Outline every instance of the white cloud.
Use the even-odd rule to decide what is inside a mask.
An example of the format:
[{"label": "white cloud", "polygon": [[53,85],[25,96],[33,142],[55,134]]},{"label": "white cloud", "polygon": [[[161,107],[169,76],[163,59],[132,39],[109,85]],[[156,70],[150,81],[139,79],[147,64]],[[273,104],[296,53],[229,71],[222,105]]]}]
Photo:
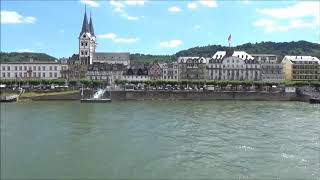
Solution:
[{"label": "white cloud", "polygon": [[176,13],[174,12],[179,12],[182,10],[178,7],[174,6],[171,7],[170,8],[169,6],[168,11],[172,12]]},{"label": "white cloud", "polygon": [[262,9],[257,9],[258,12],[263,15],[268,16],[268,18],[263,18],[259,19],[253,23],[254,26],[259,27],[263,27],[266,32],[281,31],[286,31],[292,29],[305,28],[309,28],[320,29],[320,2],[308,2],[299,2],[292,6],[284,8]]},{"label": "white cloud", "polygon": [[114,33],[109,33],[105,34],[102,34],[97,36],[98,38],[105,39],[109,39],[116,43],[126,43],[126,44],[130,43],[134,43],[140,40],[140,38],[127,38],[119,37]]},{"label": "white cloud", "polygon": [[116,38],[115,37],[114,42],[119,43],[134,43],[138,41],[139,40],[141,39],[138,38]]},{"label": "white cloud", "polygon": [[196,2],[191,2],[193,3],[188,3],[187,6],[189,9],[196,9],[198,5],[197,4]]},{"label": "white cloud", "polygon": [[1,24],[20,24],[24,23],[27,24],[31,24],[35,23],[36,19],[35,17],[30,17],[32,16],[25,17],[19,14],[18,12],[14,11],[8,11],[4,10],[0,12],[1,20]]},{"label": "white cloud", "polygon": [[250,1],[248,0],[242,0],[241,2],[244,4],[248,5],[249,3],[250,5]]},{"label": "white cloud", "polygon": [[196,25],[192,28],[195,30],[198,30],[202,27],[200,25]]},{"label": "white cloud", "polygon": [[145,1],[143,0],[134,0],[122,1],[116,0],[112,0],[108,2],[110,3],[110,5],[114,7],[114,11],[119,13],[121,17],[123,17],[127,19],[128,20],[133,21],[138,20],[141,18],[137,16],[132,16],[128,14],[125,10],[126,5],[133,6],[140,6],[144,5]]},{"label": "white cloud", "polygon": [[299,18],[309,16],[317,17],[320,16],[320,2],[315,1],[311,2],[310,2],[304,1],[306,2],[300,2],[290,7],[283,8],[263,9],[258,9],[258,12],[264,15],[269,16],[275,18],[283,19],[294,18]]},{"label": "white cloud", "polygon": [[97,1],[91,0],[80,0],[80,2],[87,5],[91,7],[99,7],[100,5]]},{"label": "white cloud", "polygon": [[165,47],[177,47],[181,45],[182,45],[182,41],[180,40],[173,40],[169,41],[166,41],[160,42],[160,46]]},{"label": "white cloud", "polygon": [[143,6],[144,5],[146,1],[144,0],[126,0],[128,1],[124,1],[126,5],[137,6]]},{"label": "white cloud", "polygon": [[217,8],[218,6],[217,2],[214,0],[199,0],[199,3],[204,6],[206,6],[210,8]]},{"label": "white cloud", "polygon": [[27,49],[20,49],[18,50],[16,51],[21,53],[24,52],[35,52],[33,50]]}]

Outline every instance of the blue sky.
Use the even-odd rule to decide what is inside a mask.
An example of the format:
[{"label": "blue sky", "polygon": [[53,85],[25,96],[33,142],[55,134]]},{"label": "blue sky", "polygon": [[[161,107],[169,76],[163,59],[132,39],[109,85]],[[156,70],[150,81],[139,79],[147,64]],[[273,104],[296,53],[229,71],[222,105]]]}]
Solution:
[{"label": "blue sky", "polygon": [[236,1],[218,1],[208,0],[186,1],[164,1],[142,0],[120,1],[115,0],[107,1],[80,0],[68,1],[27,1],[1,0],[1,51],[7,52],[16,51],[22,52],[27,51],[47,53],[56,57],[67,57],[78,52],[78,36],[80,32],[86,3],[88,16],[91,10],[98,45],[97,52],[119,52],[124,51],[132,53],[157,54],[172,54],[180,50],[211,44],[228,45],[227,39],[230,33],[232,37],[232,46],[250,42],[273,41],[277,42],[305,40],[312,42],[320,43],[320,3],[316,1],[309,2],[303,1],[252,1],[248,0]]}]

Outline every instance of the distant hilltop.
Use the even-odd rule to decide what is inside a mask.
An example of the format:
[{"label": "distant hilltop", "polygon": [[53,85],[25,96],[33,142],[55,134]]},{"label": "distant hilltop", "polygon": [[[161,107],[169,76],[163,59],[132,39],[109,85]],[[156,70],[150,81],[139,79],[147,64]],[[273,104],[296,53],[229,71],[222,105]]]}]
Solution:
[{"label": "distant hilltop", "polygon": [[33,59],[35,61],[55,61],[57,58],[54,57],[44,53],[40,53],[26,52],[0,52],[0,62],[17,62],[28,61],[31,59]]},{"label": "distant hilltop", "polygon": [[[320,44],[306,41],[294,41],[292,42],[268,42],[252,43],[248,43],[240,45],[233,47],[235,51],[236,50],[244,51],[250,54],[274,54],[280,56],[279,61],[286,55],[295,55],[299,56],[304,55],[308,55],[320,58]],[[185,50],[180,51],[173,55],[153,55],[135,54],[131,54],[130,57],[132,63],[138,62],[136,63],[148,63],[153,62],[149,60],[168,61],[175,61],[179,57],[191,56],[204,57],[211,57],[218,51],[224,51],[229,47],[218,45],[207,45],[209,46],[195,47]]]},{"label": "distant hilltop", "polygon": [[[244,51],[250,54],[272,54],[279,55],[280,59],[286,55],[297,55],[299,56],[304,55],[308,55],[320,58],[320,44],[306,41],[295,41],[291,42],[268,42],[252,43],[248,43],[232,47],[236,50]],[[130,59],[131,63],[136,64],[149,64],[155,61],[162,62],[166,61],[170,62],[175,61],[178,57],[183,56],[211,57],[217,51],[225,50],[229,47],[218,45],[207,45],[209,46],[195,47],[185,50],[180,51],[175,54],[171,55],[159,55],[141,54],[137,53],[133,54],[130,54]],[[49,61],[53,61],[58,59],[54,57],[44,53],[24,53],[12,52],[8,53],[4,52],[0,52],[0,62],[4,62],[23,61],[28,60],[32,58],[36,61],[40,61],[44,60]]]}]

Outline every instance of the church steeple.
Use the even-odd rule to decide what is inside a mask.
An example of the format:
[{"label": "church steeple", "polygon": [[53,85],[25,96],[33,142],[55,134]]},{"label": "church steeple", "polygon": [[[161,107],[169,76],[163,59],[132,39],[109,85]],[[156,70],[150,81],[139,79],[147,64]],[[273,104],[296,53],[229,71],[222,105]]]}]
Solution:
[{"label": "church steeple", "polygon": [[82,29],[79,36],[81,36],[83,33],[90,32],[90,28],[88,23],[86,11],[86,7],[85,9],[85,13],[83,21]]},{"label": "church steeple", "polygon": [[91,14],[91,10],[90,12],[90,18],[89,27],[90,33],[93,35],[91,36],[95,36],[93,25]]}]

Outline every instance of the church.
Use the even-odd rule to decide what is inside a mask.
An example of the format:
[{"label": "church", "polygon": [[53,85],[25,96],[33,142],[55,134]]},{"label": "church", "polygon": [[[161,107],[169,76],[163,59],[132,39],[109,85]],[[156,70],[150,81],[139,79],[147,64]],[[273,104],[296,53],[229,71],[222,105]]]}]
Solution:
[{"label": "church", "polygon": [[93,21],[92,22],[91,12],[90,15],[90,19],[88,23],[88,21],[87,14],[85,10],[81,31],[79,35],[79,58],[80,64],[91,65],[95,63],[99,63],[118,64],[122,64],[125,66],[129,66],[130,64],[130,54],[127,52],[96,52],[97,43],[95,42],[97,41],[96,36],[94,32]]}]

